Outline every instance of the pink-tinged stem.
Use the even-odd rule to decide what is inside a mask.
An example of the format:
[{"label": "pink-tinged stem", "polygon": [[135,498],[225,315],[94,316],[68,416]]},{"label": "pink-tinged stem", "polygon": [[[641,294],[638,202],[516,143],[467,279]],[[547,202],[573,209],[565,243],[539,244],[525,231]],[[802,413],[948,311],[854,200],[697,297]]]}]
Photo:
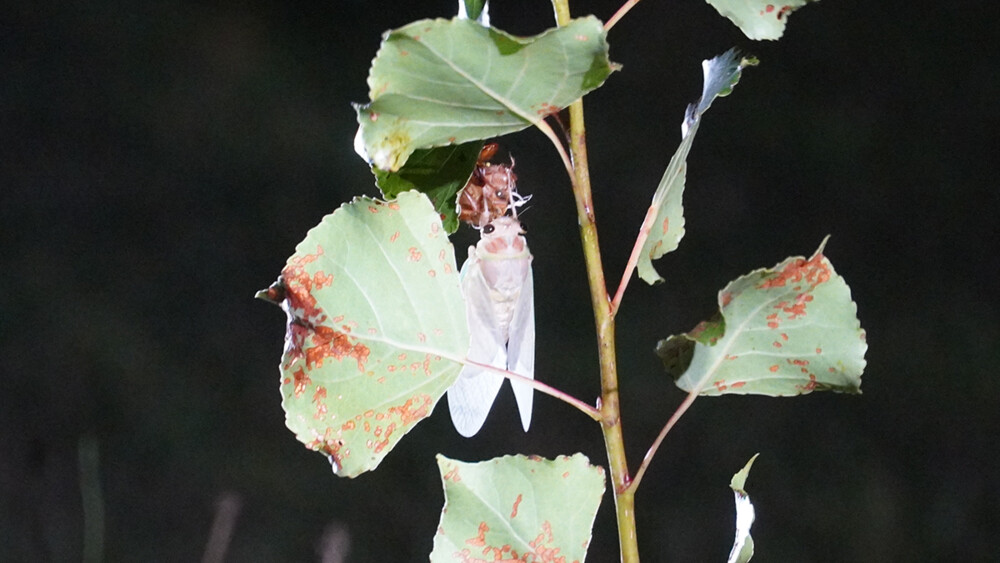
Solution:
[{"label": "pink-tinged stem", "polygon": [[637,266],[638,259],[641,253],[646,240],[647,240],[657,215],[657,207],[651,206],[647,212],[642,224],[631,254],[624,271],[617,290],[611,305],[611,311],[612,315],[616,315],[625,291]]},{"label": "pink-tinged stem", "polygon": [[637,4],[638,4],[640,0],[629,0],[624,3],[612,17],[605,23],[604,27],[605,31],[609,31],[617,22]]},{"label": "pink-tinged stem", "polygon": [[691,391],[669,419],[647,452],[631,483],[629,485],[629,490],[634,493],[638,486],[651,461],[667,434],[679,420],[692,404],[701,392],[701,387],[697,387]]},{"label": "pink-tinged stem", "polygon": [[600,421],[601,417],[600,411],[571,395],[537,380],[523,376],[514,372],[500,369],[488,364],[484,364],[466,359],[463,361],[467,365],[473,365],[486,370],[500,374],[512,381],[517,381],[531,386],[536,390],[565,402],[576,408],[595,421]]}]

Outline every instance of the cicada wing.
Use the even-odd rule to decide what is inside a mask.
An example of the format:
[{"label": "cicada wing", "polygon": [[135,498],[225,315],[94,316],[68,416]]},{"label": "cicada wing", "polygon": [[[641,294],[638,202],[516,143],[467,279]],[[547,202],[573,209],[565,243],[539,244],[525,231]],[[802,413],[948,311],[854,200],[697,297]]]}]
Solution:
[{"label": "cicada wing", "polygon": [[[507,363],[506,350],[502,343],[498,324],[488,290],[474,253],[470,253],[470,257],[462,267],[462,286],[466,301],[470,338],[470,344],[467,358],[480,363],[491,365],[500,369],[506,369]],[[447,391],[449,409],[454,426],[461,435],[468,437],[475,435],[483,425],[504,380],[503,375],[474,365],[466,365],[453,385]]]},{"label": "cicada wing", "polygon": [[[507,346],[507,362],[509,370],[528,378],[534,379],[535,343],[535,335],[533,293],[533,280],[532,271],[529,265],[512,318],[509,333],[509,340]],[[520,415],[523,429],[527,431],[530,425],[533,406],[533,388],[528,384],[511,379],[512,386]]]}]

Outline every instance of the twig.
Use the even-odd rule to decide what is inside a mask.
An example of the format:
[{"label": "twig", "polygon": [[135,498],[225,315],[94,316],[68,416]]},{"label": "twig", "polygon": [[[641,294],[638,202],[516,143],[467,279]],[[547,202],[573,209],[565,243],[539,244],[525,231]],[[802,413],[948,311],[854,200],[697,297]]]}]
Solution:
[{"label": "twig", "polygon": [[649,208],[642,224],[630,257],[625,268],[617,290],[611,305],[611,315],[616,315],[620,306],[626,288],[631,280],[632,274],[636,268],[639,257],[651,231],[653,222],[655,221],[658,211],[655,205]]},{"label": "twig", "polygon": [[536,127],[544,133],[550,140],[555,147],[560,156],[568,175],[572,180],[574,173],[574,169],[569,156],[562,142],[550,125],[545,121],[543,120],[536,123]]},{"label": "twig", "polygon": [[575,397],[535,379],[526,377],[516,373],[498,368],[488,364],[481,363],[466,359],[464,362],[467,365],[471,365],[503,375],[505,378],[523,383],[532,387],[536,390],[565,402],[579,410],[595,421],[600,421],[602,416],[600,411],[594,407],[589,405]]},{"label": "twig", "polygon": [[605,23],[604,27],[605,31],[609,31],[617,22],[637,4],[638,4],[640,0],[627,0],[611,18]]},{"label": "twig", "polygon": [[651,461],[667,434],[693,403],[700,393],[702,388],[698,387],[690,392],[685,399],[678,407],[661,431],[647,452],[632,481],[629,485],[629,490],[634,493],[638,486]]}]

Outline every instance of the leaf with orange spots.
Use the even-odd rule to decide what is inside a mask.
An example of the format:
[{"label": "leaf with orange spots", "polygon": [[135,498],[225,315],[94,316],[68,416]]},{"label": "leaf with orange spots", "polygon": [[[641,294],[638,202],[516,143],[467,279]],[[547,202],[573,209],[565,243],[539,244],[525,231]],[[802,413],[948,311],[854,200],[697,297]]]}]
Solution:
[{"label": "leaf with orange spots", "polygon": [[568,25],[528,38],[516,37],[465,18],[421,20],[386,33],[368,77],[370,104],[356,106],[360,128],[354,142],[357,153],[381,170],[398,171],[414,150],[468,142],[507,134],[535,125],[601,85],[614,69],[608,58],[606,35],[601,22],[592,16],[572,20]]},{"label": "leaf with orange spots", "polygon": [[282,306],[289,318],[281,366],[281,390],[287,425],[302,443],[328,456],[337,475],[352,477],[376,467],[385,456],[414,425],[427,416],[459,374],[470,340],[454,254],[438,215],[424,194],[404,191],[395,201],[385,202],[359,197],[324,218],[297,247],[275,284],[257,295]]},{"label": "leaf with orange spots", "polygon": [[593,465],[580,453],[551,460],[520,455],[503,457],[477,463],[468,463],[437,456],[445,493],[445,502],[430,558],[432,562],[452,562],[475,563],[493,561],[567,563],[584,561],[591,537],[593,522],[604,492],[604,469]]},{"label": "leaf with orange spots", "polygon": [[750,394],[781,396],[805,394],[818,389],[859,394],[867,346],[847,284],[823,254],[822,245],[810,259],[799,257],[789,258],[772,268],[757,270],[730,283],[718,296],[721,318],[701,323],[689,333],[672,336],[658,343],[656,351],[678,386],[685,391],[697,390],[701,395]]},{"label": "leaf with orange spots", "polygon": [[688,106],[682,126],[682,141],[669,163],[660,181],[643,225],[643,230],[649,229],[637,262],[637,270],[640,278],[650,284],[663,282],[651,262],[676,249],[685,232],[682,199],[686,176],[686,160],[699,126],[702,114],[708,109],[715,98],[728,95],[739,80],[743,69],[747,66],[755,65],[757,61],[751,58],[741,58],[734,49],[702,63],[704,79],[702,96],[698,101]]},{"label": "leaf with orange spots", "polygon": [[756,40],[776,40],[782,36],[789,16],[792,12],[814,0],[788,0],[784,2],[774,2],[774,0],[707,0],[721,15],[729,19],[740,28],[749,39]]},{"label": "leaf with orange spots", "polygon": [[483,145],[479,140],[459,145],[418,150],[414,152],[403,167],[394,172],[385,171],[375,166],[371,167],[377,181],[376,183],[385,198],[390,199],[405,191],[416,190],[426,194],[441,217],[446,231],[451,234],[457,230],[459,223],[457,207],[457,195],[471,177]]}]

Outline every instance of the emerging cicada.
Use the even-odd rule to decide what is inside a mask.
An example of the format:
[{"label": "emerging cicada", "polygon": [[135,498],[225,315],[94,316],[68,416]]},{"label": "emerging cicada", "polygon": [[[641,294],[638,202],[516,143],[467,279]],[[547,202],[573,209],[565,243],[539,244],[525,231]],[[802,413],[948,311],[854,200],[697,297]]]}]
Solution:
[{"label": "emerging cicada", "polygon": [[[469,255],[461,270],[461,284],[466,301],[470,340],[468,359],[529,378],[534,378],[535,336],[531,256],[519,219],[505,214],[509,208],[513,212],[528,199],[515,194],[512,171],[503,166],[504,183],[494,185],[489,179],[482,184],[488,189],[495,189],[490,197],[472,198],[482,204],[473,215],[480,228],[481,239],[476,246],[469,248]],[[469,364],[464,367],[458,379],[447,392],[452,421],[458,432],[467,438],[475,435],[482,426],[505,378],[495,371]],[[528,430],[532,414],[533,390],[529,384],[511,379],[524,431]],[[501,194],[507,198],[503,205],[499,205]]]}]

